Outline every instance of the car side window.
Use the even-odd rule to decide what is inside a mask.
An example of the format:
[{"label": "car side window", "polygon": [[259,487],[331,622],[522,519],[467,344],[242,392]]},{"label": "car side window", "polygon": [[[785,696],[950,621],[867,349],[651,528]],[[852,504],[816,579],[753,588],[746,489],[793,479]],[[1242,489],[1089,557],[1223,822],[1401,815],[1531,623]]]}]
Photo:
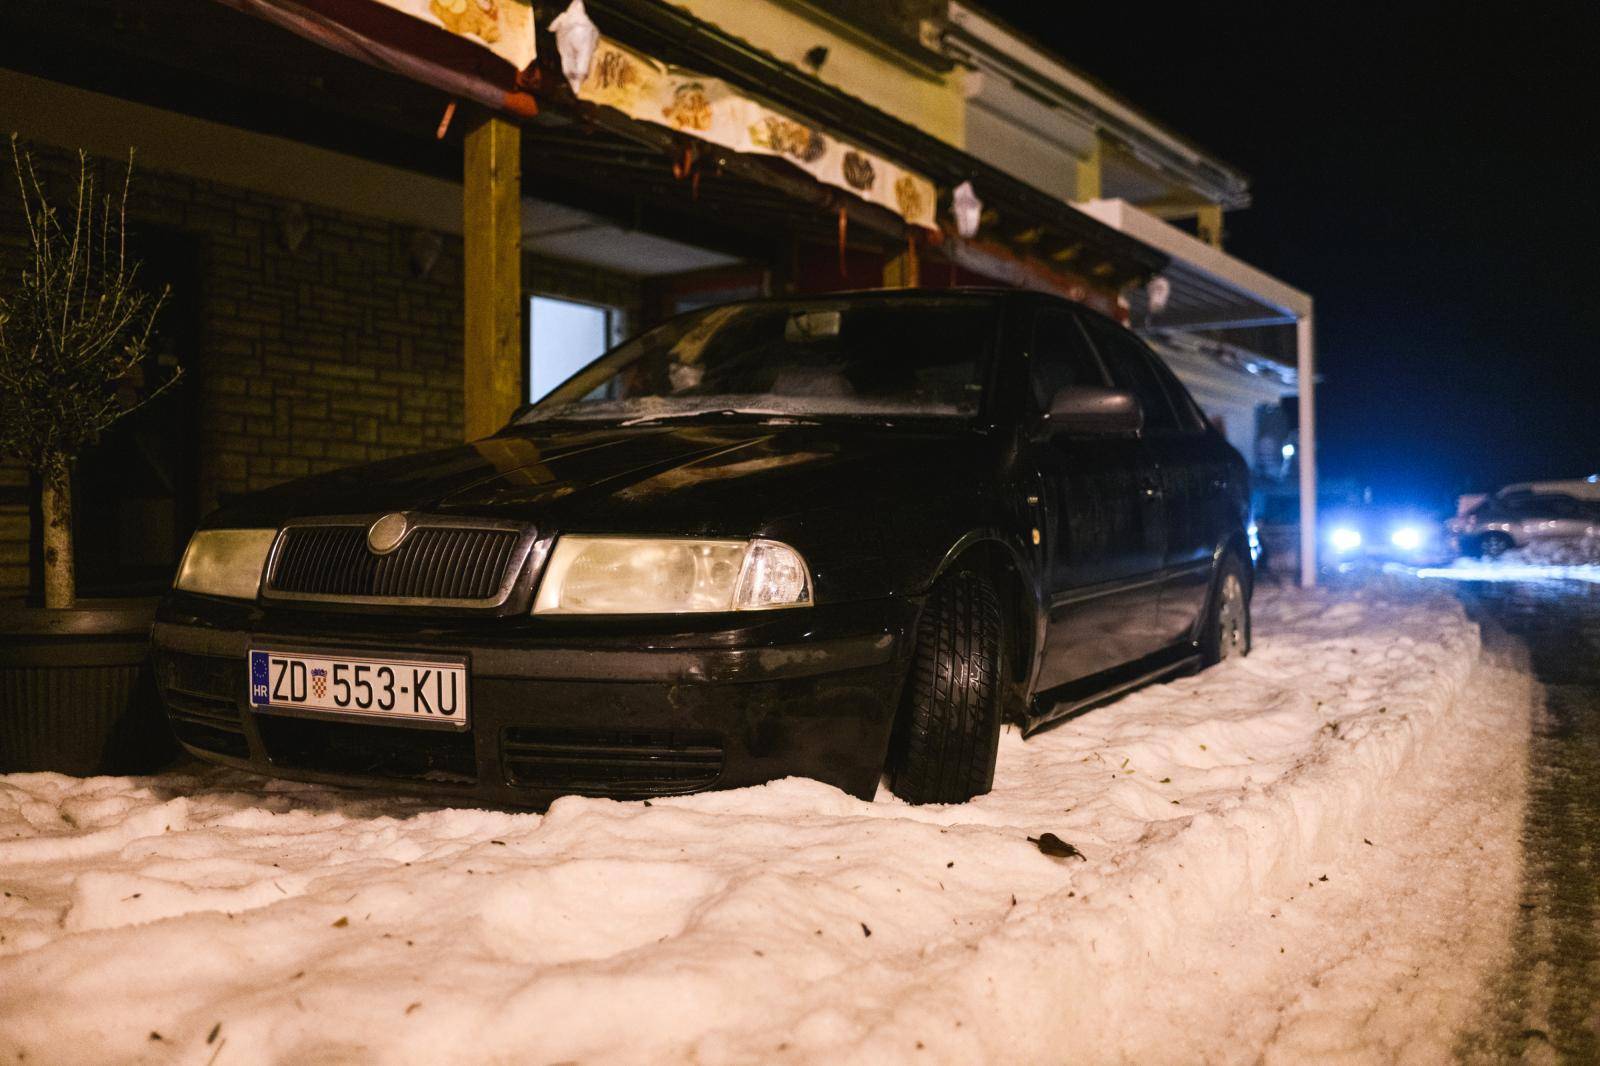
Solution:
[{"label": "car side window", "polygon": [[1163,385],[1176,414],[1181,432],[1194,434],[1203,433],[1207,428],[1208,420],[1184,385],[1160,356],[1149,350],[1148,346],[1142,345]]},{"label": "car side window", "polygon": [[1146,350],[1138,340],[1108,320],[1096,315],[1084,315],[1081,320],[1105,363],[1115,386],[1133,392],[1143,407],[1145,429],[1155,431],[1177,431],[1180,427],[1177,414]]},{"label": "car side window", "polygon": [[1044,310],[1036,316],[1029,360],[1029,381],[1035,408],[1040,411],[1046,410],[1055,394],[1062,388],[1075,385],[1088,385],[1104,387],[1107,383],[1104,371],[1075,316],[1064,311]]}]

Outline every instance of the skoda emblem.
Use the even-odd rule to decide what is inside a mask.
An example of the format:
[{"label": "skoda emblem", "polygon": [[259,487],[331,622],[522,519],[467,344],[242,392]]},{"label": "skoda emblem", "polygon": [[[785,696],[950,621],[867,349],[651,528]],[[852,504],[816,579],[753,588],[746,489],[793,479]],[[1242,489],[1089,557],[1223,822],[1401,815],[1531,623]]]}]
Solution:
[{"label": "skoda emblem", "polygon": [[367,545],[372,553],[382,555],[394,551],[404,540],[411,528],[406,515],[398,511],[381,516],[372,523],[367,532]]}]

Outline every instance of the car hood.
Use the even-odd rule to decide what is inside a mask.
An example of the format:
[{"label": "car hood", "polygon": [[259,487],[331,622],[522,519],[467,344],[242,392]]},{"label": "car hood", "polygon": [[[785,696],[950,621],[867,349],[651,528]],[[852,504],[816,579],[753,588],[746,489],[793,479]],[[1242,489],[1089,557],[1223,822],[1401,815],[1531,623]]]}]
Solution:
[{"label": "car hood", "polygon": [[784,425],[733,423],[626,427],[517,427],[469,445],[374,463],[298,480],[244,498],[213,516],[208,525],[275,525],[296,517],[414,511],[507,518],[565,530],[743,535],[759,531],[773,517],[820,508],[881,508],[886,493],[916,491],[934,481],[959,484],[974,455],[976,431],[960,427],[934,429],[862,424]]}]

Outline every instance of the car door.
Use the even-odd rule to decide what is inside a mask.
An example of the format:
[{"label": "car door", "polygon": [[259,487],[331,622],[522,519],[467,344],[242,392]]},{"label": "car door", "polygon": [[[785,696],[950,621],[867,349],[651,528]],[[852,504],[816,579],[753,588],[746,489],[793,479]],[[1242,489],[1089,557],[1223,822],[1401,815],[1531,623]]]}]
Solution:
[{"label": "car door", "polygon": [[1585,507],[1579,500],[1566,496],[1551,496],[1543,498],[1542,516],[1543,524],[1540,535],[1550,539],[1575,539],[1584,537],[1590,528],[1589,516]]},{"label": "car door", "polygon": [[1213,513],[1226,481],[1225,459],[1188,394],[1152,352],[1136,336],[1105,317],[1086,313],[1083,321],[1116,386],[1136,393],[1145,409],[1144,449],[1160,494],[1164,527],[1164,551],[1156,566],[1161,576],[1151,609],[1155,631],[1150,651],[1188,642],[1207,600],[1215,541]]},{"label": "car door", "polygon": [[[1158,590],[1154,586],[1164,550],[1164,521],[1155,473],[1138,436],[1104,437],[1057,431],[1031,443],[1031,457],[1041,485],[1038,508],[1049,608],[1049,614],[1036,691],[1044,692],[1110,670],[1142,657],[1151,650]],[[1107,386],[1109,381],[1074,312],[1062,307],[1040,309],[1036,316],[1028,354],[1028,402],[1035,414],[1045,409],[1056,390],[1071,384]]]},{"label": "car door", "polygon": [[1191,641],[1208,606],[1217,547],[1226,541],[1238,513],[1230,499],[1244,494],[1247,487],[1232,485],[1233,478],[1244,473],[1235,467],[1232,450],[1221,434],[1211,428],[1192,396],[1157,354],[1141,343],[1145,355],[1166,393],[1176,416],[1176,427],[1162,434],[1152,432],[1146,439],[1161,470],[1167,520],[1166,580],[1162,587],[1159,611],[1165,643],[1174,644]]}]

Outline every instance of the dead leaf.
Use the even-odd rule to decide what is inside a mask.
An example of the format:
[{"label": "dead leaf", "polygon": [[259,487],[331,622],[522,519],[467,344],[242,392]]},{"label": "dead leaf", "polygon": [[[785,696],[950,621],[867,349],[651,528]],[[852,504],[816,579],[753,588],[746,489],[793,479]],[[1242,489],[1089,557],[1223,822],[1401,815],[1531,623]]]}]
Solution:
[{"label": "dead leaf", "polygon": [[1041,853],[1053,858],[1064,858],[1077,857],[1086,862],[1086,857],[1073,845],[1062,840],[1054,834],[1046,832],[1041,834],[1038,838],[1028,837],[1029,841],[1036,844]]}]

